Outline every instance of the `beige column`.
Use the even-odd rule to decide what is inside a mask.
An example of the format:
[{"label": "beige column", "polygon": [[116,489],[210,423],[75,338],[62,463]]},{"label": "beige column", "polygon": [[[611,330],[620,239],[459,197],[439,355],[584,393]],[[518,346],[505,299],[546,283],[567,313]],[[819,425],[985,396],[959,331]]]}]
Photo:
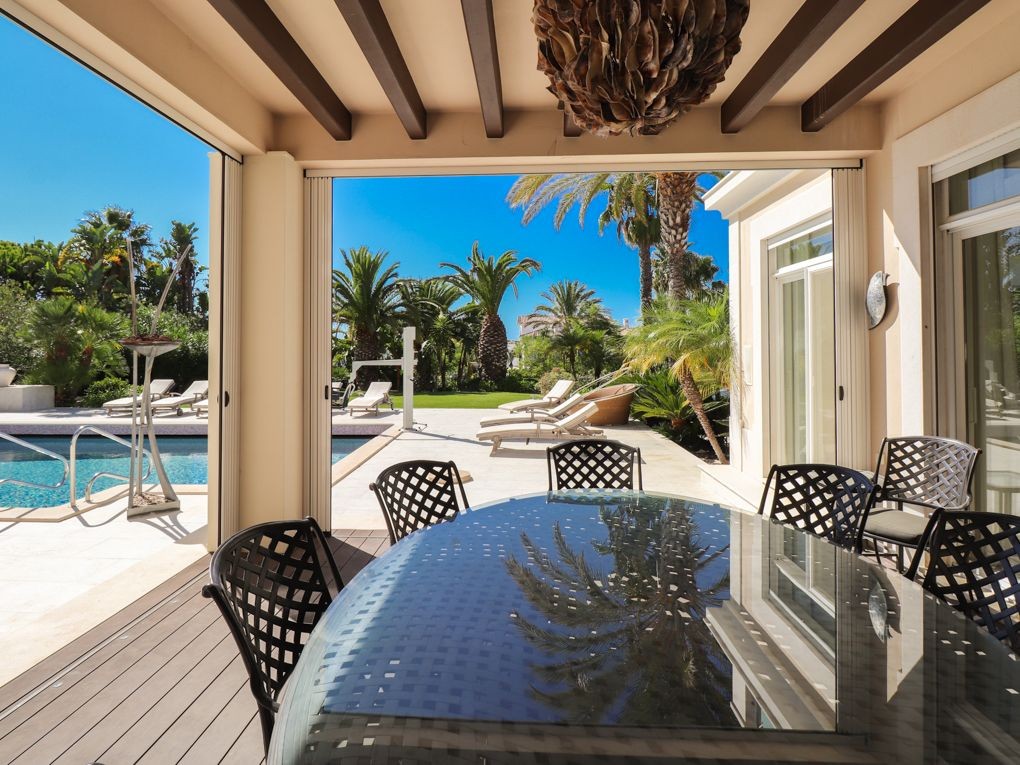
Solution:
[{"label": "beige column", "polygon": [[305,323],[304,294],[302,170],[287,152],[270,152],[264,155],[244,157],[242,199],[242,247],[240,261],[240,373],[244,393],[239,398],[241,441],[239,527],[276,519],[295,519],[303,516],[304,384],[303,335]]}]

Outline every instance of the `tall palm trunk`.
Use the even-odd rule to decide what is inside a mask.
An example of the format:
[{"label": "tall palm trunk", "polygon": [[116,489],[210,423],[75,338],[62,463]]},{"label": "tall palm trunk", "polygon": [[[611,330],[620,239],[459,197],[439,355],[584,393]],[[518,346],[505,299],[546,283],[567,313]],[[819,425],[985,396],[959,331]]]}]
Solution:
[{"label": "tall palm trunk", "polygon": [[653,293],[653,276],[651,252],[651,245],[642,242],[639,246],[640,297],[641,308],[643,313],[651,306]]},{"label": "tall palm trunk", "polygon": [[483,379],[492,382],[502,381],[506,377],[508,356],[508,344],[505,327],[498,314],[487,314],[482,321],[478,346],[478,355]]},{"label": "tall palm trunk", "polygon": [[[353,335],[354,345],[352,355],[354,361],[367,361],[379,358],[378,341],[375,334],[360,327],[353,327]],[[378,368],[370,366],[360,368],[355,383],[370,383],[378,380]]]},{"label": "tall palm trunk", "polygon": [[728,464],[728,459],[722,448],[710,419],[707,414],[701,393],[689,369],[685,368],[681,371],[680,383],[685,395],[695,412],[697,418],[720,464]]},{"label": "tall palm trunk", "polygon": [[669,293],[674,299],[681,300],[687,297],[686,272],[685,261],[688,249],[688,238],[692,213],[697,194],[698,172],[664,172],[657,174],[657,181],[659,200],[660,236],[660,245],[667,258],[669,274]]}]

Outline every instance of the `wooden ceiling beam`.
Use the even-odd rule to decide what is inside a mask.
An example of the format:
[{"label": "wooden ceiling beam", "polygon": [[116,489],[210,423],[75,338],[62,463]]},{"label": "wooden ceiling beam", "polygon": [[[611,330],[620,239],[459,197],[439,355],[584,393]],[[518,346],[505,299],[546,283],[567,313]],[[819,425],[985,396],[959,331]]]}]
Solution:
[{"label": "wooden ceiling beam", "polygon": [[336,141],[351,139],[352,123],[351,114],[318,70],[264,0],[209,0],[211,5],[239,35],[252,50]]},{"label": "wooden ceiling beam", "polygon": [[501,138],[504,134],[504,115],[500,72],[492,4],[492,0],[461,0],[462,8],[472,60],[486,134],[490,138]]},{"label": "wooden ceiling beam", "polygon": [[854,12],[863,4],[864,0],[806,0],[721,106],[721,125],[723,133],[736,133],[748,124]]},{"label": "wooden ceiling beam", "polygon": [[990,0],[919,0],[802,105],[802,131],[817,132],[926,50],[986,4]]},{"label": "wooden ceiling beam", "polygon": [[335,0],[337,5],[408,135],[411,139],[425,139],[427,135],[427,113],[398,45],[378,0]]}]

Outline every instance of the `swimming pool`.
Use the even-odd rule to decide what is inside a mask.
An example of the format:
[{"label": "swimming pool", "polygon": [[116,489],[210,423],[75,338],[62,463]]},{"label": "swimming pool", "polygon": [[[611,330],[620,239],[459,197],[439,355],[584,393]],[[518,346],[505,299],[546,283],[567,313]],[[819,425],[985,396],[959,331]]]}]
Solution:
[{"label": "swimming pool", "polygon": [[[207,484],[208,477],[207,439],[203,437],[165,436],[159,438],[160,450],[169,480],[175,484]],[[92,475],[101,471],[127,475],[129,462],[126,447],[101,437],[82,436],[77,443],[77,471],[78,497],[82,496],[86,484]],[[0,479],[9,477],[46,484],[57,483],[62,473],[62,466],[57,461],[4,440],[0,440]],[[67,484],[59,489],[41,489],[4,484],[0,486],[0,507],[50,507],[68,503],[69,495]],[[70,436],[18,436],[23,440],[65,456],[69,456]],[[332,460],[334,464],[371,439],[367,437],[333,437],[332,442]],[[95,481],[94,492],[120,483],[113,479],[103,478]]]}]

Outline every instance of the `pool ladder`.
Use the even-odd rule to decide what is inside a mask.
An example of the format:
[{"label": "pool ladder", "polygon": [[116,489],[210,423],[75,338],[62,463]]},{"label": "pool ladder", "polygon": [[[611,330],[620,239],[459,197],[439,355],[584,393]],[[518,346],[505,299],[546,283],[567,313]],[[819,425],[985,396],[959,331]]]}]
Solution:
[{"label": "pool ladder", "polygon": [[[86,425],[77,429],[71,437],[69,458],[14,436],[0,432],[0,438],[12,443],[60,462],[63,468],[61,478],[56,483],[46,484],[15,478],[0,478],[0,485],[8,484],[48,490],[58,489],[68,484],[69,504],[74,511],[79,511],[76,494],[77,478],[77,447],[79,436],[88,433],[100,436],[131,449],[130,442],[96,426]],[[96,480],[103,477],[121,480],[125,482],[129,481],[129,477],[107,471],[97,471],[87,480],[83,499],[89,503],[93,503],[92,492]],[[149,458],[146,462],[146,469],[140,480],[144,481],[150,477],[152,466],[151,454],[148,449],[143,449],[143,454]]]}]

